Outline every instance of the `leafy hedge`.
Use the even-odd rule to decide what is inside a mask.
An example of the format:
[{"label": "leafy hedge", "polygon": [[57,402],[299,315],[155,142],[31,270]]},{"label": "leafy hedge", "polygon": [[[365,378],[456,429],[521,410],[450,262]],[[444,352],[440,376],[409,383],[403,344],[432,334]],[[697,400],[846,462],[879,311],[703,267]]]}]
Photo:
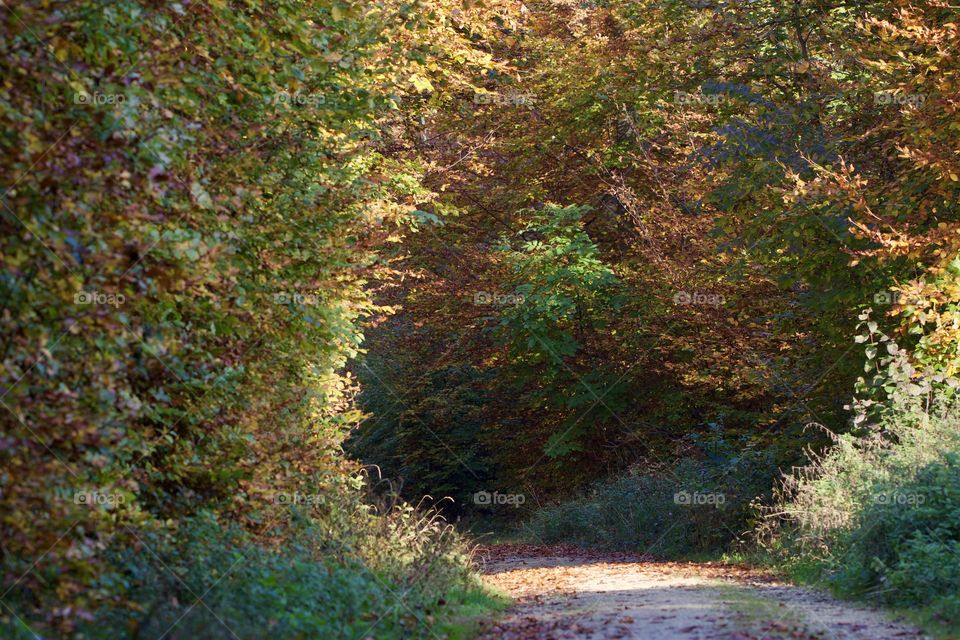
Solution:
[{"label": "leafy hedge", "polygon": [[[277,497],[297,493],[324,496],[345,476],[338,443],[358,415],[349,405],[353,382],[340,371],[360,345],[357,319],[374,309],[364,288],[377,265],[373,250],[384,237],[415,221],[416,178],[378,152],[381,117],[426,84],[424,33],[445,25],[439,14],[394,1],[365,6],[328,0],[257,3],[235,1],[154,3],[125,0],[112,3],[82,2],[21,2],[3,7],[0,102],[3,272],[0,276],[2,355],[0,367],[0,472],[2,590],[17,596],[17,615],[39,628],[68,632],[106,606],[143,607],[137,586],[151,582],[151,558],[192,558],[193,550],[166,551],[166,536],[196,525],[197,513],[214,512],[224,528],[205,549],[274,547],[298,530]],[[268,553],[246,572],[306,572],[304,580],[334,583],[353,574]],[[149,567],[133,568],[116,550],[133,548]],[[232,596],[251,595],[258,578]],[[217,563],[199,559],[201,573]],[[233,538],[234,525],[251,537]]]}]

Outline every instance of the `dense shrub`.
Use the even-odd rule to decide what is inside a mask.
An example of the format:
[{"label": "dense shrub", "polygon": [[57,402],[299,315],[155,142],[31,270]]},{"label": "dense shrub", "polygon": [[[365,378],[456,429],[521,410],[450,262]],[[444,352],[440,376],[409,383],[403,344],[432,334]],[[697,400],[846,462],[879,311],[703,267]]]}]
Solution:
[{"label": "dense shrub", "polygon": [[[377,509],[360,504],[358,491],[346,487],[322,493],[323,508],[313,503],[320,495],[309,495],[311,505],[295,504],[285,508],[290,514],[289,524],[268,523],[260,537],[207,511],[185,520],[174,530],[159,525],[139,530],[132,545],[115,544],[102,551],[104,568],[90,585],[101,605],[93,611],[81,611],[75,632],[89,638],[145,637],[198,638],[295,638],[428,637],[432,628],[450,617],[462,600],[480,589],[471,570],[466,544],[434,513],[419,513],[401,503],[386,501]],[[16,586],[4,599],[29,619],[42,617],[30,607],[38,600],[29,583]],[[35,637],[33,628],[20,618],[0,617],[0,637]]]},{"label": "dense shrub", "polygon": [[531,537],[546,543],[568,542],[605,548],[646,552],[659,557],[675,557],[698,552],[727,548],[749,529],[751,501],[766,492],[771,485],[775,468],[768,453],[726,441],[715,431],[714,436],[700,446],[699,455],[657,472],[633,475],[600,482],[584,497],[536,512],[525,527]]},{"label": "dense shrub", "polygon": [[870,597],[881,602],[902,607],[929,607],[933,613],[960,622],[960,425],[960,405],[938,394],[933,397],[899,396],[865,436],[838,436],[833,450],[788,477],[759,537],[774,559],[827,582],[844,594]]}]

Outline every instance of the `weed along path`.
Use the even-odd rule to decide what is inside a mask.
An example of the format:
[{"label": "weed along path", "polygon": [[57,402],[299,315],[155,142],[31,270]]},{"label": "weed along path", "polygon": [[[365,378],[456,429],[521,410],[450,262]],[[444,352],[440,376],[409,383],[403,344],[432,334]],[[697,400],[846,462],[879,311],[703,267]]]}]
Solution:
[{"label": "weed along path", "polygon": [[814,590],[784,584],[761,572],[719,563],[661,562],[630,554],[590,552],[564,546],[501,545],[484,548],[480,555],[486,583],[514,597],[514,604],[498,620],[483,623],[479,637],[483,640],[611,639],[666,640],[875,640],[925,638],[921,631],[907,623],[893,621],[879,611],[840,601]]}]

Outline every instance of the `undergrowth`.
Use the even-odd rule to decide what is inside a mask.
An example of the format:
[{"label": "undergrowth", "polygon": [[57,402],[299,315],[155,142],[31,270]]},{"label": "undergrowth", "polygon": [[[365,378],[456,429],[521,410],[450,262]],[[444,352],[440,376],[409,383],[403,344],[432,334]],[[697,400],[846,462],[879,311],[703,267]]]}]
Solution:
[{"label": "undergrowth", "polygon": [[814,457],[812,464],[787,476],[757,535],[765,557],[799,580],[827,585],[840,595],[865,599],[890,607],[912,610],[921,617],[956,630],[960,624],[960,421],[960,406],[942,393],[923,399],[898,398],[863,435],[837,435],[835,446],[823,456]]},{"label": "undergrowth", "polygon": [[730,549],[749,527],[752,499],[771,486],[775,468],[769,453],[752,448],[746,442],[725,440],[718,428],[711,437],[698,443],[696,457],[683,460],[670,468],[653,473],[637,473],[596,483],[586,495],[538,511],[521,527],[530,539],[544,543],[570,543],[606,549],[637,551],[663,558],[687,557]]},{"label": "undergrowth", "polygon": [[[112,604],[80,613],[80,622],[69,637],[80,638],[331,638],[368,638],[467,637],[474,617],[499,606],[502,601],[482,587],[473,570],[468,545],[435,511],[420,511],[393,498],[381,497],[376,507],[361,503],[357,494],[340,490],[336,501],[327,491],[322,508],[302,500],[282,505],[260,532],[252,533],[205,511],[172,527],[156,527],[135,532],[133,545],[118,545],[103,551],[109,567],[97,580],[93,590],[113,596]],[[21,585],[6,595],[3,602],[21,615],[0,617],[0,637],[40,638],[30,619],[42,619],[44,612],[31,609],[35,593]],[[94,592],[89,601],[104,602]],[[8,562],[7,571],[20,571]]]}]

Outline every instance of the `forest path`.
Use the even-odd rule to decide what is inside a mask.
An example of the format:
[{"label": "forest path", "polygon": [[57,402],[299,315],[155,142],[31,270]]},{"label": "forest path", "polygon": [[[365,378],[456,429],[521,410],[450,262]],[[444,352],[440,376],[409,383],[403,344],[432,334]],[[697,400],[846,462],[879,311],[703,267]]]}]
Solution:
[{"label": "forest path", "polygon": [[840,601],[816,590],[784,584],[759,571],[717,563],[660,562],[634,554],[590,552],[566,546],[499,545],[484,548],[480,555],[486,583],[514,597],[515,603],[500,620],[483,623],[479,637],[483,640],[598,639],[680,640],[882,640],[926,637],[910,624],[892,621],[881,611]]}]

